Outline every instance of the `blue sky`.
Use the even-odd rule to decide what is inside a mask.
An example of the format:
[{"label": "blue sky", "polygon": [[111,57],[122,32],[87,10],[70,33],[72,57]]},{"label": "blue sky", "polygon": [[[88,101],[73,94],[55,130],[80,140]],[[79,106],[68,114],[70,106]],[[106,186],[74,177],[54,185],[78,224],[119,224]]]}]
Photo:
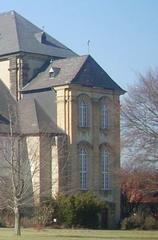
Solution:
[{"label": "blue sky", "polygon": [[87,54],[88,52],[87,41],[90,40],[90,53],[94,58],[107,72],[115,81],[125,89],[137,79],[139,73],[145,73],[149,70],[158,68],[158,0],[72,0],[20,0],[0,0],[0,12],[15,10],[33,23],[40,27],[44,26],[46,32],[47,32],[55,38],[79,54]]}]

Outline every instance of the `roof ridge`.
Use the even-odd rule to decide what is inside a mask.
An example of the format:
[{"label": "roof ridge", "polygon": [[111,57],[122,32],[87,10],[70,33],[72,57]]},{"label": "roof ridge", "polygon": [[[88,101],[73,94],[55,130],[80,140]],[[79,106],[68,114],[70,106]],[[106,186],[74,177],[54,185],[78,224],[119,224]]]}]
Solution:
[{"label": "roof ridge", "polygon": [[0,15],[2,15],[13,14],[17,12],[15,10],[11,10],[9,11],[1,12]]},{"label": "roof ridge", "polygon": [[83,62],[78,70],[73,77],[71,81],[73,81],[75,79],[82,69],[87,60],[90,56],[91,55],[84,55],[85,57],[84,62]]},{"label": "roof ridge", "polygon": [[37,105],[38,105],[36,99],[33,99],[34,104],[36,113],[36,120],[38,124],[38,131],[40,131],[39,120],[38,116]]},{"label": "roof ridge", "polygon": [[20,36],[19,30],[17,22],[17,12],[16,11],[12,11],[14,14],[15,23],[16,27],[17,38],[19,49],[20,50],[21,49]]},{"label": "roof ridge", "polygon": [[56,43],[62,46],[57,46],[56,44],[57,49],[58,47],[61,48],[69,50],[73,52],[72,50],[59,41],[48,33],[49,32],[43,31],[43,29],[39,27],[34,23],[33,23],[29,20],[20,14],[13,10],[14,11],[9,11],[12,12],[13,12],[16,17],[18,16],[24,20],[25,21],[32,25],[34,27],[38,29],[40,33],[41,32],[44,32],[47,36],[51,38],[55,41],[58,42]]},{"label": "roof ridge", "polygon": [[[0,30],[3,37],[1,42],[0,49],[0,55],[11,54],[11,53],[22,52],[37,54],[45,55],[51,57],[63,58],[74,55],[78,55],[77,54],[64,44],[59,41],[49,34],[50,33],[45,32],[46,36],[46,39],[42,41],[42,38],[37,38],[36,34],[44,31],[37,25],[15,11],[13,9],[12,11],[6,12],[2,14],[0,14]],[[4,24],[6,24],[6,28],[4,28]]]},{"label": "roof ridge", "polygon": [[73,58],[81,58],[86,57],[87,58],[91,55],[85,55],[87,54],[83,55],[77,55],[64,58],[57,59],[53,60],[53,62],[64,61],[66,61]]},{"label": "roof ridge", "polygon": [[17,18],[16,20],[17,12],[15,10],[11,10],[7,12],[5,12],[0,14],[0,16],[5,15],[5,16],[9,15],[13,16],[14,19],[13,23],[15,26],[16,37],[17,39],[19,51],[20,49],[20,40],[19,42],[20,38],[19,40],[19,35],[17,27]]},{"label": "roof ridge", "polygon": [[[36,115],[35,113],[36,123],[37,121],[38,125],[37,127],[39,131],[39,124],[37,114],[36,104],[35,99],[29,99],[31,103],[32,100],[34,107]],[[26,100],[27,99],[24,100],[25,102]],[[27,101],[28,101],[29,100],[27,100]]]},{"label": "roof ridge", "polygon": [[[40,115],[37,109],[38,108],[39,108],[41,112],[42,109],[43,113],[41,114],[45,114],[46,117],[48,122],[52,123],[57,129],[57,124],[53,121],[43,108],[40,104],[35,98],[34,100],[35,105],[37,120],[38,123],[39,133],[42,129],[43,132],[43,130],[47,133],[48,132],[47,129],[43,129],[41,128]],[[47,128],[51,127],[50,126],[50,124],[46,126],[48,127]]]},{"label": "roof ridge", "polygon": [[34,99],[35,105],[36,106],[42,109],[49,119],[51,121],[52,121],[48,114],[47,114],[43,108],[40,104],[36,99]]},{"label": "roof ridge", "polygon": [[[33,115],[33,124],[32,126],[32,121],[31,124],[30,128],[31,130],[33,126],[36,129],[36,132],[39,131],[39,125],[37,119],[37,115],[35,102],[33,98],[29,99],[26,99],[24,98],[19,101],[18,102],[18,117],[20,121],[19,120],[20,124],[20,130],[23,129],[23,115],[25,118],[25,115],[26,111],[23,111],[24,108],[23,105],[24,104],[27,102],[27,104],[31,104],[27,106],[29,106],[29,108],[27,108],[27,115],[28,114],[30,114],[30,112],[32,117]],[[21,114],[22,112],[22,116]],[[29,110],[29,113],[28,112]]]}]

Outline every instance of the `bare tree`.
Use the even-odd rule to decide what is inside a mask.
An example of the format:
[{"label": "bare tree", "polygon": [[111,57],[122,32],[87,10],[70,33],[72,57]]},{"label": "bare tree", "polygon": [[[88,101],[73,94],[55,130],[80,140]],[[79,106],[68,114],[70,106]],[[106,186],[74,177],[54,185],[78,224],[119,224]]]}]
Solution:
[{"label": "bare tree", "polygon": [[32,181],[35,176],[39,170],[39,166],[37,165],[36,146],[34,146],[34,153],[32,153],[32,159],[27,159],[26,146],[24,150],[24,144],[25,138],[19,134],[16,130],[16,124],[17,124],[15,116],[10,108],[8,112],[9,114],[9,133],[6,135],[1,137],[0,146],[1,163],[0,168],[1,168],[0,173],[0,209],[10,209],[14,212],[15,220],[15,231],[16,235],[21,235],[20,226],[20,211],[22,207],[29,206],[33,203],[33,196]]},{"label": "bare tree", "polygon": [[[16,235],[21,235],[21,225],[20,220],[21,216],[21,209],[27,207],[33,207],[35,202],[41,203],[47,197],[51,197],[53,192],[53,186],[55,186],[59,176],[56,175],[60,167],[60,172],[64,175],[67,170],[67,161],[64,161],[65,157],[66,140],[64,134],[60,140],[60,149],[57,149],[57,156],[53,155],[52,157],[56,158],[56,161],[50,167],[50,163],[47,159],[47,154],[50,158],[51,151],[47,151],[49,147],[42,144],[43,157],[43,161],[39,161],[39,145],[34,141],[29,141],[25,135],[21,135],[18,130],[17,126],[17,117],[15,112],[10,107],[8,111],[9,121],[8,127],[10,132],[0,138],[0,209],[11,209],[14,214],[15,223],[14,228]],[[58,157],[63,158],[62,163],[58,167]],[[50,141],[54,139],[54,137],[49,138],[46,143],[47,144],[50,139]],[[44,138],[46,135],[46,128],[43,136]],[[45,182],[45,185],[41,186],[41,182]],[[51,180],[51,174],[54,175]],[[54,145],[53,141],[50,145]],[[41,179],[43,176],[43,180]]]},{"label": "bare tree", "polygon": [[133,166],[140,164],[140,165],[144,164],[149,165],[154,165],[158,163],[158,73],[154,72],[150,72],[145,76],[140,75],[137,83],[130,87],[128,92],[122,103],[122,127],[123,143],[122,141],[123,149],[123,157],[126,162],[132,159]]}]

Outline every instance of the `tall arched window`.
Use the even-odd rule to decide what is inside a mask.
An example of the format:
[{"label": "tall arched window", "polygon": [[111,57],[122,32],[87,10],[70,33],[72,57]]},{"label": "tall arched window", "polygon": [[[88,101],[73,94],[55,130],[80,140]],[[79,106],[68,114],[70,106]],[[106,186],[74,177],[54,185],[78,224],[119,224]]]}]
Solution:
[{"label": "tall arched window", "polygon": [[81,100],[79,103],[79,126],[82,127],[87,127],[88,125],[88,106],[85,100]]},{"label": "tall arched window", "polygon": [[100,152],[100,156],[101,170],[101,189],[104,190],[108,190],[109,188],[109,154],[107,150],[105,148],[101,148]]},{"label": "tall arched window", "polygon": [[104,100],[103,102],[102,100],[100,108],[100,127],[103,129],[107,129],[108,127],[108,112],[107,105]]},{"label": "tall arched window", "polygon": [[87,189],[87,185],[88,169],[88,151],[86,147],[85,146],[81,146],[83,147],[80,147],[79,152],[80,169],[80,188],[81,190],[85,190]]}]

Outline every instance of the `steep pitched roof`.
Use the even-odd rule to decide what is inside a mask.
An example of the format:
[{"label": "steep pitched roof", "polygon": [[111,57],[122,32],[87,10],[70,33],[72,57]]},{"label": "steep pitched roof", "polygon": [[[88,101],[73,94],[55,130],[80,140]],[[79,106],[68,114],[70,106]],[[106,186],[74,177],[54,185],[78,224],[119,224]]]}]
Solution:
[{"label": "steep pitched roof", "polygon": [[6,13],[0,14],[0,56],[9,54],[22,51],[23,52],[34,53],[51,56],[65,58],[63,57],[68,57],[76,55],[72,50],[68,48],[46,33],[45,33],[39,28],[30,22],[14,11],[11,11]]},{"label": "steep pitched roof", "polygon": [[[79,72],[81,67],[84,63],[87,58],[87,56],[77,56],[79,57],[74,57],[63,59],[53,61],[53,63],[47,65],[45,69],[42,69],[38,75],[29,83],[21,90],[23,91],[27,91],[39,89],[49,88],[53,86],[67,84],[71,82],[75,77],[78,72]],[[49,72],[52,67],[54,68],[52,69],[58,70],[58,72],[55,77],[51,78],[49,76]]]},{"label": "steep pitched roof", "polygon": [[53,121],[47,114],[37,101],[34,99],[23,99],[18,102],[18,112],[20,127],[21,132],[24,134],[37,134],[41,133],[48,134],[48,133],[53,134],[58,134],[62,133],[62,132]]},{"label": "steep pitched roof", "polygon": [[11,94],[9,90],[3,82],[4,81],[0,80],[0,98],[1,96],[0,103],[0,114],[4,115],[7,118],[9,118],[9,107],[12,106],[15,110],[16,108],[16,101],[12,95]]},{"label": "steep pitched roof", "polygon": [[10,93],[8,89],[3,82],[3,81],[0,80],[0,97],[1,95],[0,104],[0,132],[3,133],[10,133],[9,124],[10,120],[10,116],[11,116],[13,124],[13,130],[14,132],[18,132],[18,125],[17,108],[17,103],[16,101]]},{"label": "steep pitched roof", "polygon": [[56,134],[60,132],[61,133],[58,128],[55,122],[53,122],[44,110],[36,100],[35,101],[36,111],[38,123],[39,131],[41,133],[52,133]]},{"label": "steep pitched roof", "polygon": [[[52,117],[48,116],[47,112],[44,109],[35,98],[29,98],[23,99],[17,102],[10,93],[8,89],[2,81],[0,79],[0,94],[1,98],[0,105],[0,133],[8,133],[9,135],[10,131],[9,124],[10,118],[9,114],[11,114],[12,119],[13,123],[13,130],[15,133],[30,134],[37,134],[42,133],[49,134],[47,133],[54,134],[63,134],[62,130],[58,128]],[[52,103],[50,104],[52,97],[48,95],[49,100],[46,104],[48,108],[52,108],[53,104]]]},{"label": "steep pitched roof", "polygon": [[80,70],[75,77],[71,83],[89,87],[93,87],[102,88],[110,90],[118,91],[121,93],[125,93],[125,91],[114,81],[112,79],[98,63],[90,56],[88,56],[85,62]]},{"label": "steep pitched roof", "polygon": [[[125,92],[121,87],[113,81],[110,77],[95,61],[91,56],[87,55],[83,56],[72,57],[65,59],[55,60],[44,69],[29,83],[22,89],[22,92],[25,93],[38,90],[47,89],[52,87],[57,86],[68,84],[76,84],[89,87],[95,87],[107,89],[117,91],[119,91],[121,94]],[[52,67],[56,73],[55,76],[51,78],[50,79],[49,73]]]},{"label": "steep pitched roof", "polygon": [[9,124],[9,120],[7,118],[0,114],[0,124],[4,124],[8,125]]}]

